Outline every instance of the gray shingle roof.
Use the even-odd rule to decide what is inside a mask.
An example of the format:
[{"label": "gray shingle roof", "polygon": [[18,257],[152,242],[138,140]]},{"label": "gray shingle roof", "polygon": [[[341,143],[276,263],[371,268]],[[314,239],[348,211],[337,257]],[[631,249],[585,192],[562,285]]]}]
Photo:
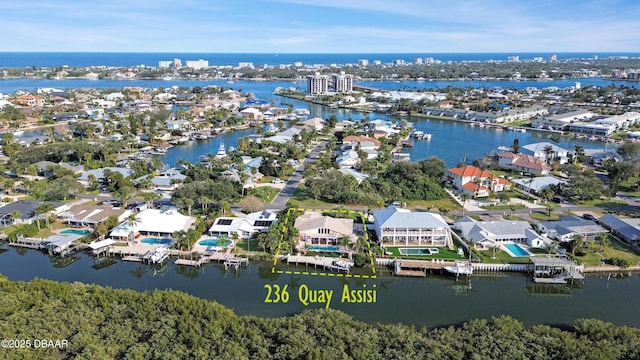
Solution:
[{"label": "gray shingle roof", "polygon": [[440,215],[427,212],[413,212],[409,210],[391,206],[384,209],[374,211],[373,215],[374,215],[376,225],[381,228],[437,228],[448,227],[448,225]]}]

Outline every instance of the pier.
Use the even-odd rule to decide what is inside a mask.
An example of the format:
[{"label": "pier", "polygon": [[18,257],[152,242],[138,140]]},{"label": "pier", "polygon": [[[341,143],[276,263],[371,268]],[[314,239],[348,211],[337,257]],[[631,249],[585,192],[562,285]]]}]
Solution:
[{"label": "pier", "polygon": [[297,265],[302,264],[307,265],[312,265],[316,268],[321,267],[324,269],[328,269],[332,271],[349,273],[350,269],[354,264],[344,260],[336,258],[315,256],[287,255],[286,260],[287,264],[293,264]]}]

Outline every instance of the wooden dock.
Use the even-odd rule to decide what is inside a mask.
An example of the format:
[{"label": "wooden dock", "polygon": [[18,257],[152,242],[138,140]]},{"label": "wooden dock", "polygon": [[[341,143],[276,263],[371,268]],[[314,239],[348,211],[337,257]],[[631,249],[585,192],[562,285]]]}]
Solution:
[{"label": "wooden dock", "polygon": [[286,259],[287,264],[293,264],[298,265],[302,264],[307,266],[312,265],[316,268],[321,267],[332,271],[349,273],[349,268],[342,266],[336,265],[336,261],[341,259],[337,258],[316,256],[288,255]]},{"label": "wooden dock", "polygon": [[394,273],[395,276],[415,277],[426,277],[426,273],[425,271],[413,270],[399,270]]},{"label": "wooden dock", "polygon": [[143,257],[136,255],[131,255],[122,257],[123,262],[124,261],[137,262],[143,262]]},{"label": "wooden dock", "polygon": [[19,238],[15,240],[10,242],[9,241],[9,245],[15,247],[19,247],[33,249],[41,250],[43,246],[42,244],[43,240],[44,239],[26,238]]}]

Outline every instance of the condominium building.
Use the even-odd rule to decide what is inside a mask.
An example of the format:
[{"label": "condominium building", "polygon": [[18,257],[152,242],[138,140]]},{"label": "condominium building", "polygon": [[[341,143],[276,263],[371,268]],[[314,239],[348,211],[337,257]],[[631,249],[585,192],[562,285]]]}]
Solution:
[{"label": "condominium building", "polygon": [[179,68],[183,66],[182,65],[181,59],[177,58],[174,58],[173,63],[173,64],[175,68]]},{"label": "condominium building", "polygon": [[198,60],[187,60],[186,63],[186,67],[195,69],[199,69],[208,68],[209,66],[208,60],[200,59]]},{"label": "condominium building", "polygon": [[334,91],[338,93],[348,93],[353,91],[353,75],[349,74],[345,74],[345,72],[340,72],[340,74],[333,74],[332,79]]},{"label": "condominium building", "polygon": [[307,92],[310,94],[324,94],[328,92],[329,77],[326,75],[320,75],[318,72],[314,75],[306,75],[307,83]]},{"label": "condominium building", "polygon": [[171,60],[167,61],[159,61],[159,68],[170,68],[173,63],[173,61],[169,61]]}]

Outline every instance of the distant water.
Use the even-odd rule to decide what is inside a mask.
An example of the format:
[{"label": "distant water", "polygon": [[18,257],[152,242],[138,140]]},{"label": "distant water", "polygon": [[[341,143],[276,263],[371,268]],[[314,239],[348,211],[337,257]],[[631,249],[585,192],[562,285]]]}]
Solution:
[{"label": "distant water", "polygon": [[639,57],[640,53],[634,52],[625,53],[595,52],[564,53],[560,52],[520,53],[516,52],[510,53],[400,53],[323,54],[303,53],[298,54],[288,53],[281,54],[273,53],[127,53],[67,52],[0,52],[0,68],[47,67],[56,67],[66,65],[72,67],[105,66],[121,67],[142,65],[149,66],[158,66],[159,61],[173,60],[175,58],[181,59],[183,63],[187,60],[196,60],[201,59],[208,60],[210,66],[232,65],[237,66],[239,62],[252,62],[256,65],[263,65],[292,64],[299,62],[306,64],[350,64],[357,63],[359,59],[367,59],[371,63],[375,60],[379,60],[383,63],[389,63],[395,60],[403,60],[407,62],[412,62],[417,58],[430,58],[443,61],[476,61],[499,60],[506,61],[508,56],[519,56],[520,60],[532,59],[537,56],[546,59],[551,55],[556,54],[558,59],[585,59],[597,56],[601,59],[612,56],[620,56]]}]

